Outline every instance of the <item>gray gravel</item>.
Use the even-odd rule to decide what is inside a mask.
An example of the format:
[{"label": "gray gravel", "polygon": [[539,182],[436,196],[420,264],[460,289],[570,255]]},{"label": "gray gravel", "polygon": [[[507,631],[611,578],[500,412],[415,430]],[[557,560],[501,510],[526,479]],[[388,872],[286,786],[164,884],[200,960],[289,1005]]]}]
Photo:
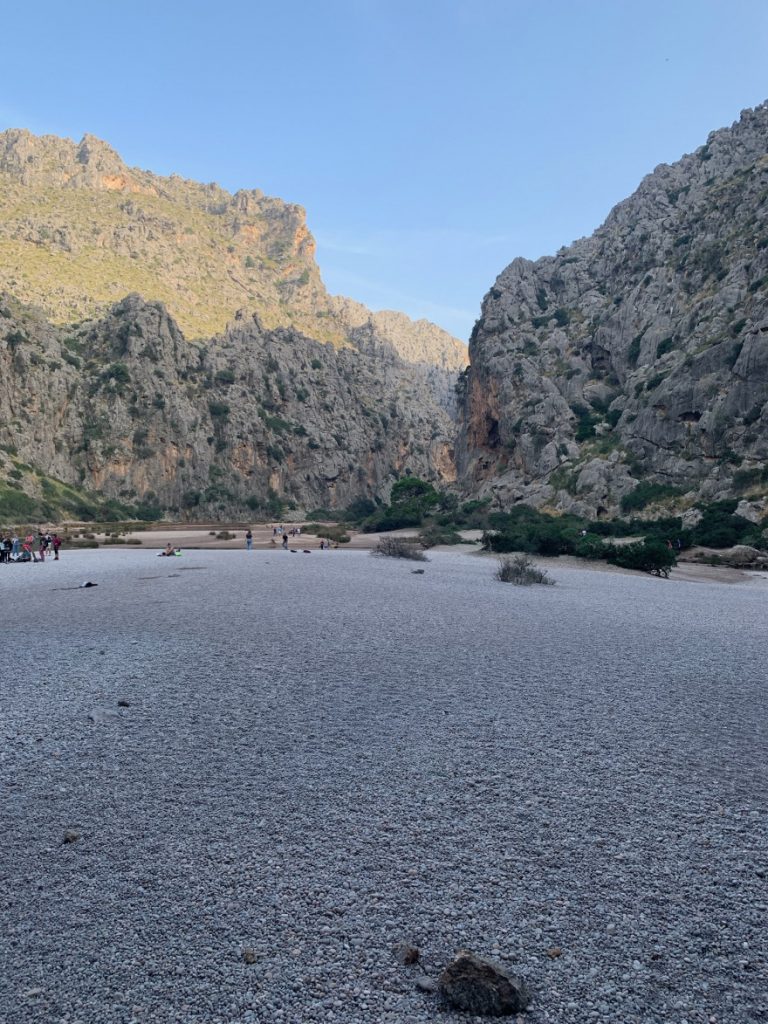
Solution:
[{"label": "gray gravel", "polygon": [[[493,581],[494,561],[436,553],[420,577],[407,562],[371,558],[367,553],[191,552],[174,561],[128,550],[66,552],[58,564],[0,567],[4,651],[0,733],[2,828],[0,832],[0,1019],[6,1024],[169,1022],[467,1023],[415,986],[421,969],[399,965],[391,949],[400,940],[416,943],[433,976],[461,946],[496,958],[526,979],[533,993],[529,1023],[755,1024],[768,1020],[768,860],[765,680],[768,588],[763,584],[695,584],[553,567],[556,587],[516,588]],[[100,584],[91,590],[66,590],[87,578]]]}]

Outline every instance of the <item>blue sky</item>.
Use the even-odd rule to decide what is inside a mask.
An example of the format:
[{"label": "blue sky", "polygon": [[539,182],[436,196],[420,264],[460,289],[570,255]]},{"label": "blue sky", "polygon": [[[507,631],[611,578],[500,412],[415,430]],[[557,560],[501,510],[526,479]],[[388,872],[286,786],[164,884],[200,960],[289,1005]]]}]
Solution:
[{"label": "blue sky", "polygon": [[493,278],[516,256],[542,256],[593,230],[657,163],[674,160],[703,143],[709,131],[735,121],[741,109],[768,99],[768,4],[763,0],[372,0],[133,1],[129,4],[39,1],[3,10],[4,57],[0,65],[0,125],[80,138],[87,130],[109,141],[130,164],[238,188],[255,187],[306,207],[327,287],[378,308],[394,308],[430,318],[466,340]]}]

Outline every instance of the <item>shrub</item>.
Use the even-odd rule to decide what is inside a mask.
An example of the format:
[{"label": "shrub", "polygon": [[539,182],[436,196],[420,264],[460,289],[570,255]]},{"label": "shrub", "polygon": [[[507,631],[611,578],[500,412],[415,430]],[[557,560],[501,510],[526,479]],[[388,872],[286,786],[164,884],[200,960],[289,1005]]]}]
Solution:
[{"label": "shrub", "polygon": [[653,538],[626,545],[609,547],[607,554],[607,559],[610,563],[623,568],[649,573],[667,578],[670,570],[676,565],[675,552],[662,541]]},{"label": "shrub", "polygon": [[570,407],[577,418],[577,424],[575,434],[575,438],[577,442],[582,442],[587,440],[595,435],[595,428],[601,417],[584,406],[577,404]]},{"label": "shrub", "polygon": [[372,554],[376,555],[413,560],[420,561],[428,561],[427,557],[416,538],[393,537],[386,537],[380,539]]},{"label": "shrub", "polygon": [[622,512],[640,510],[652,503],[679,496],[684,492],[680,488],[671,485],[646,481],[640,481],[632,491],[622,497],[620,504]]},{"label": "shrub", "polygon": [[522,505],[507,514],[493,513],[488,517],[492,530],[484,532],[482,540],[483,549],[499,553],[525,552],[551,556],[574,553],[582,522],[575,517],[568,516],[554,517],[540,512],[530,507]]},{"label": "shrub", "polygon": [[236,534],[226,530],[222,530],[215,534],[217,539],[226,541],[236,539]]},{"label": "shrub", "polygon": [[640,353],[641,345],[644,331],[633,338],[628,350],[628,361],[632,367],[636,366]]},{"label": "shrub", "polygon": [[230,413],[230,406],[225,402],[221,402],[213,401],[209,403],[209,412],[212,418],[225,418]]},{"label": "shrub", "polygon": [[440,496],[433,486],[417,478],[408,476],[401,479],[392,488],[390,505],[379,510],[362,523],[363,532],[384,532],[404,528],[421,526],[424,520],[440,503]]},{"label": "shrub", "polygon": [[308,534],[313,534],[319,537],[324,538],[336,543],[344,544],[349,543],[351,538],[342,525],[334,526],[330,526],[317,523],[311,523],[301,528],[302,532]]},{"label": "shrub", "polygon": [[500,559],[495,578],[502,582],[507,582],[517,585],[531,585],[536,584],[553,585],[555,581],[550,577],[546,570],[537,568],[526,554],[519,554],[512,557],[505,557]]},{"label": "shrub", "polygon": [[431,525],[422,530],[419,535],[419,541],[423,547],[428,548],[438,545],[453,545],[463,543],[463,539],[459,533],[450,527],[443,527],[436,525]]},{"label": "shrub", "polygon": [[702,520],[691,530],[691,543],[698,545],[715,548],[726,548],[742,543],[749,543],[762,548],[764,544],[761,535],[761,527],[734,513],[737,503],[736,499],[710,503],[702,508]]},{"label": "shrub", "polygon": [[102,379],[105,381],[112,380],[121,385],[130,383],[130,373],[128,367],[125,363],[117,362],[109,365],[102,373]]},{"label": "shrub", "polygon": [[[363,498],[358,498],[345,508],[343,515],[344,519],[353,522],[359,522],[376,512],[376,505],[372,500]],[[322,516],[318,518],[327,518],[327,516]]]},{"label": "shrub", "polygon": [[588,560],[597,560],[606,558],[610,550],[602,540],[601,538],[593,533],[587,533],[585,536],[579,537],[574,546],[574,553],[577,557]]},{"label": "shrub", "polygon": [[570,315],[567,310],[561,307],[555,310],[554,317],[557,325],[564,328],[570,321]]}]

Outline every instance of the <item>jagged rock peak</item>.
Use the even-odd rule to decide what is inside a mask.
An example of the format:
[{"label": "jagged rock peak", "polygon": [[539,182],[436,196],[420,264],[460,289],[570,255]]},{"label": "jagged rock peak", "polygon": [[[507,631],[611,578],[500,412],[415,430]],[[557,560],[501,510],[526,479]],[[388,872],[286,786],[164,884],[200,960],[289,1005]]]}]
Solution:
[{"label": "jagged rock peak", "polygon": [[755,479],[768,453],[768,358],[763,327],[768,313],[768,223],[765,196],[768,192],[768,103],[746,112],[732,127],[711,133],[706,144],[676,163],[657,167],[628,199],[617,205],[593,235],[536,262],[516,258],[499,276],[486,297],[470,345],[471,368],[464,380],[457,459],[464,486],[495,495],[502,505],[524,500],[593,515],[616,510],[641,481],[672,500],[731,496]]}]

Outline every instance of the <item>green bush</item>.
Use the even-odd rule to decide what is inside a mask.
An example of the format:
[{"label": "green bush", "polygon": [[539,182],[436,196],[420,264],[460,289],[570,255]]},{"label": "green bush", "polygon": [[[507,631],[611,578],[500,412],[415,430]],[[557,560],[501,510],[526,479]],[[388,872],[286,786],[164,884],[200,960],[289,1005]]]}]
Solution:
[{"label": "green bush", "polygon": [[109,365],[102,373],[102,379],[105,381],[112,380],[121,385],[130,383],[130,374],[127,364],[118,362]]},{"label": "green bush", "polygon": [[642,480],[632,491],[622,497],[620,504],[622,512],[638,511],[650,504],[670,498],[677,497],[684,493],[680,488],[671,485]]},{"label": "green bush", "polygon": [[577,557],[589,560],[598,560],[607,558],[611,546],[605,544],[601,538],[593,533],[588,533],[578,538],[574,545],[574,553]]},{"label": "green bush", "polygon": [[595,428],[602,418],[599,415],[580,404],[574,404],[571,408],[577,419],[575,438],[577,442],[584,442],[595,435]]},{"label": "green bush", "polygon": [[715,548],[725,548],[740,544],[749,544],[753,546],[763,547],[762,527],[734,513],[738,502],[733,499],[712,503],[702,507],[702,519],[691,531],[691,540],[693,544]]},{"label": "green bush", "polygon": [[[376,512],[376,503],[369,499],[361,498],[355,500],[347,506],[343,513],[343,519],[352,523],[360,522]],[[328,517],[319,517],[323,519]]]},{"label": "green bush", "polygon": [[440,496],[432,485],[410,475],[401,479],[393,486],[390,499],[390,505],[379,509],[362,523],[363,532],[384,532],[404,528],[421,526],[425,518],[440,505]]},{"label": "green bush", "polygon": [[618,546],[612,546],[607,554],[607,561],[619,567],[649,573],[667,578],[670,570],[676,565],[676,559],[674,551],[664,542],[654,539],[647,539],[640,542]]},{"label": "green bush", "polygon": [[428,548],[440,545],[454,545],[463,543],[463,539],[457,531],[447,527],[441,527],[437,525],[432,525],[421,530],[418,538],[423,547]]}]

